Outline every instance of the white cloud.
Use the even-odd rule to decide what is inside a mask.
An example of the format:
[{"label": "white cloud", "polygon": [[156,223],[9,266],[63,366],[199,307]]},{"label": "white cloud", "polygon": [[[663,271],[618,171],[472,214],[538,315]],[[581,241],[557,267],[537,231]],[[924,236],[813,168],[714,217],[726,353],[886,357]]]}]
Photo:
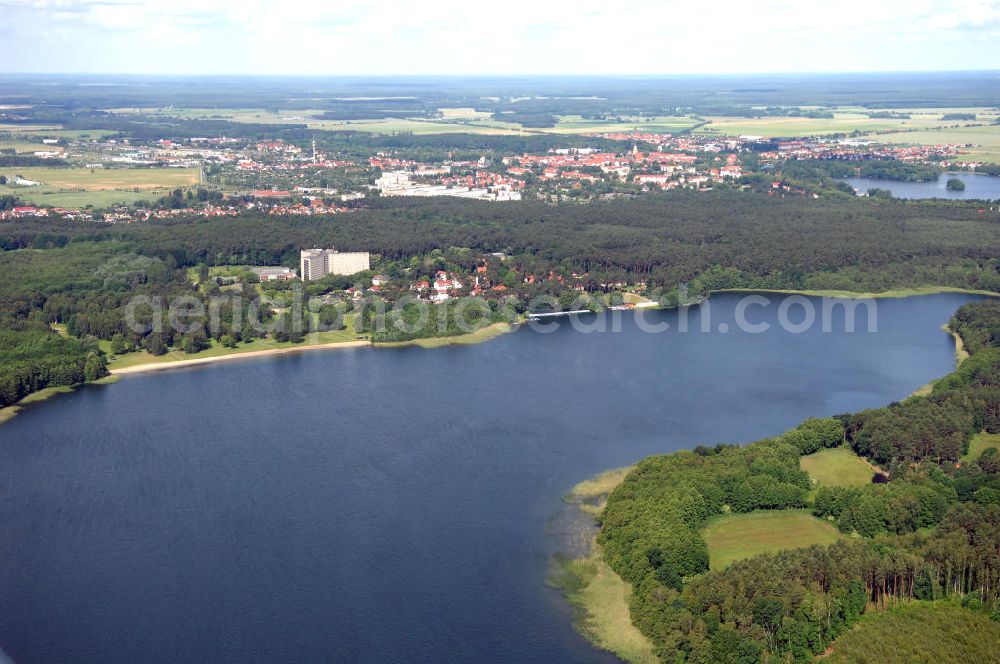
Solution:
[{"label": "white cloud", "polygon": [[492,3],[463,0],[385,0],[368,4],[341,0],[0,0],[0,11],[7,15],[14,37],[0,44],[1,66],[25,70],[44,68],[92,70],[110,67],[116,71],[360,74],[375,73],[656,73],[718,71],[815,71],[864,68],[880,70],[934,68],[935,58],[953,57],[935,68],[1000,67],[1000,52],[973,56],[966,38],[983,39],[1000,35],[1000,0],[842,0],[835,6],[799,0],[749,0],[707,3],[673,0],[510,0]]}]

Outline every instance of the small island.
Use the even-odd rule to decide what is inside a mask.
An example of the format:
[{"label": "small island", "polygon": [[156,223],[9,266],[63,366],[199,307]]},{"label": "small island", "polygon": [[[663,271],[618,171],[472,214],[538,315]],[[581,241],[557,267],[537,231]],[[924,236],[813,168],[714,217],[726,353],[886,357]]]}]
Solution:
[{"label": "small island", "polygon": [[961,179],[955,178],[949,178],[946,183],[947,190],[952,191],[964,191],[966,187],[965,183]]}]

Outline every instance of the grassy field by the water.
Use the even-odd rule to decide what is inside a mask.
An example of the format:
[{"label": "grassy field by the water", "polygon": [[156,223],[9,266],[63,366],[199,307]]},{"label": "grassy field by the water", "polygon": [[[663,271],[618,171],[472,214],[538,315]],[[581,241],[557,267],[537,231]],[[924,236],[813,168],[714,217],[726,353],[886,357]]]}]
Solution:
[{"label": "grassy field by the water", "polygon": [[[548,583],[560,589],[575,610],[574,624],[594,645],[614,653],[623,660],[635,664],[654,664],[658,661],[653,650],[652,642],[632,624],[629,609],[632,588],[604,561],[602,548],[591,539],[589,555],[576,559],[556,558]],[[592,515],[602,509],[608,494],[623,481],[632,468],[626,467],[608,471],[578,484],[564,498]]]},{"label": "grassy field by the water", "polygon": [[870,483],[874,473],[870,465],[847,447],[824,449],[800,458],[800,467],[804,470],[819,484],[829,486],[863,486]]},{"label": "grassy field by the water", "polygon": [[748,514],[726,515],[712,519],[701,531],[709,549],[710,568],[714,570],[723,569],[733,562],[763,553],[810,546],[814,544],[827,545],[839,540],[842,536],[832,524],[812,516],[807,510],[777,510],[752,512]]},{"label": "grassy field by the water", "polygon": [[635,664],[655,664],[659,661],[655,655],[652,644],[632,623],[629,611],[629,602],[632,592],[631,586],[620,577],[604,562],[602,549],[594,543],[590,556],[584,559],[560,561],[561,567],[550,579],[550,583],[560,589],[575,609],[575,626],[595,645],[613,653],[623,660]]}]

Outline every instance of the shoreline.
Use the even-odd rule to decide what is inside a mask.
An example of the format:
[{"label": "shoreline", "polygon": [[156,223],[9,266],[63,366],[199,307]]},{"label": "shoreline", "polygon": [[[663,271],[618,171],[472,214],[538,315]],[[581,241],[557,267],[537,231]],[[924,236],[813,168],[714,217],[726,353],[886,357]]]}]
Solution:
[{"label": "shoreline", "polygon": [[342,341],[246,351],[237,349],[233,352],[204,357],[193,357],[189,359],[165,360],[109,369],[110,374],[116,376],[178,368],[211,364],[218,362],[248,358],[254,358],[298,353],[311,351],[369,347],[374,348],[397,348],[410,347],[433,348],[451,345],[469,345],[484,342],[517,329],[518,325],[500,322],[491,324],[468,334],[443,337],[430,337],[398,342],[374,342],[367,340]]},{"label": "shoreline", "polygon": [[[121,367],[109,366],[109,378],[170,369],[204,365],[238,359],[263,357],[319,350],[368,347],[375,348],[394,348],[417,347],[428,349],[454,345],[469,345],[486,342],[506,333],[516,331],[523,321],[493,323],[471,333],[446,337],[429,337],[397,342],[373,342],[366,340],[342,341],[246,351],[239,349],[206,357],[155,361]],[[955,293],[1000,298],[1000,293],[990,291],[941,286],[928,286],[915,288],[890,290],[876,293],[830,290],[758,289],[749,288],[721,289],[709,292],[700,302],[689,305],[662,306],[657,301],[647,300],[636,305],[635,309],[657,309],[666,310],[683,306],[694,306],[711,298],[715,293],[753,293],[799,295],[817,297],[831,297],[847,299],[874,298],[901,298],[948,293]],[[72,391],[73,387],[58,388],[54,391],[44,390],[27,396],[19,402],[0,409],[0,425],[13,417],[26,405],[44,400],[58,392]],[[956,339],[956,357],[959,362],[966,356],[960,340],[953,334]],[[91,384],[106,384],[114,380],[102,379]],[[915,395],[926,389],[929,385],[915,391]]]},{"label": "shoreline", "polygon": [[[314,350],[370,346],[374,348],[400,348],[409,347],[432,348],[453,345],[467,345],[481,343],[518,329],[522,321],[513,323],[501,322],[491,324],[467,334],[444,337],[427,337],[395,342],[343,341],[250,351],[237,350],[208,357],[151,362],[118,368],[108,367],[111,375],[122,375],[152,371],[174,367],[194,366],[243,357],[251,358]],[[794,294],[818,297],[832,297],[848,299],[870,298],[898,298],[947,293],[958,293],[1000,297],[1000,293],[987,291],[944,287],[920,287],[922,288],[892,290],[881,293],[856,293],[848,291],[826,290],[738,289],[721,289],[708,293],[707,298],[716,293],[742,292],[747,293]],[[654,301],[648,300],[636,305],[636,309],[658,309],[665,310],[679,306],[665,307]]]},{"label": "shoreline", "polygon": [[[578,557],[555,557],[554,563],[556,571],[550,575],[549,584],[559,590],[574,611],[574,628],[594,647],[608,651],[630,664],[644,664],[657,661],[653,644],[631,621],[630,606],[632,587],[613,570],[603,558],[603,550],[594,533],[585,555]],[[563,499],[591,518],[597,518],[606,505],[608,496],[636,466],[631,466],[604,471],[575,485]],[[1000,297],[998,293],[944,287],[890,291],[880,294],[841,294],[837,291],[806,291],[747,289],[726,289],[707,293],[705,300],[717,292],[757,292],[857,298],[869,297],[898,298],[952,292]],[[953,337],[955,345],[955,371],[969,355],[960,336],[946,323],[939,328]],[[909,398],[929,395],[939,378],[915,391]],[[860,457],[874,473],[888,474],[865,457]]]},{"label": "shoreline", "polygon": [[194,358],[182,360],[168,360],[160,362],[152,362],[124,367],[109,369],[110,374],[117,376],[163,370],[174,368],[196,366],[239,359],[291,354],[316,350],[367,347],[372,345],[370,341],[359,340],[357,341],[343,341],[278,348],[220,354],[209,357]]},{"label": "shoreline", "polygon": [[15,417],[28,406],[45,401],[57,395],[72,393],[82,386],[91,385],[106,385],[118,382],[120,377],[110,374],[94,381],[65,386],[59,386],[49,387],[30,394],[15,403],[0,409],[0,425],[9,421]]},{"label": "shoreline", "polygon": [[[964,342],[959,334],[952,330],[948,323],[944,323],[940,329],[952,337],[955,345],[955,370],[969,357],[969,353],[965,348]],[[916,390],[906,398],[921,397],[929,396],[933,391],[934,386],[942,379],[937,378]]]},{"label": "shoreline", "polygon": [[[605,562],[601,545],[597,543],[597,531],[589,539],[588,551],[580,557],[565,557],[557,555],[547,583],[558,590],[573,609],[573,626],[593,647],[610,652],[624,661],[633,664],[654,664],[658,662],[652,642],[632,623],[629,604],[633,590],[631,585],[623,579]],[[594,520],[605,505],[608,496],[636,466],[628,466],[603,472],[574,486],[563,499]]]},{"label": "shoreline", "polygon": [[709,292],[708,297],[716,293],[763,293],[793,295],[801,295],[809,297],[827,297],[845,299],[900,299],[919,296],[955,293],[1000,298],[1000,293],[991,291],[943,286],[923,286],[925,287],[905,288],[876,292],[860,292],[830,289],[817,289],[813,290],[799,289],[780,289],[746,288],[720,289]]}]

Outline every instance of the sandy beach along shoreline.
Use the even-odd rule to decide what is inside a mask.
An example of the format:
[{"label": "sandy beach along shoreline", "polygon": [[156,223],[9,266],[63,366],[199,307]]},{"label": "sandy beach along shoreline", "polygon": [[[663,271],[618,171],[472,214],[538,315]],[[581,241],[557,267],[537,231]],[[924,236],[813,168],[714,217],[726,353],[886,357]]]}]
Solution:
[{"label": "sandy beach along shoreline", "polygon": [[239,359],[276,355],[290,354],[314,350],[341,348],[367,347],[371,345],[370,341],[359,340],[305,345],[301,346],[232,353],[208,357],[147,363],[138,365],[110,369],[111,375],[122,375],[201,365]]}]

